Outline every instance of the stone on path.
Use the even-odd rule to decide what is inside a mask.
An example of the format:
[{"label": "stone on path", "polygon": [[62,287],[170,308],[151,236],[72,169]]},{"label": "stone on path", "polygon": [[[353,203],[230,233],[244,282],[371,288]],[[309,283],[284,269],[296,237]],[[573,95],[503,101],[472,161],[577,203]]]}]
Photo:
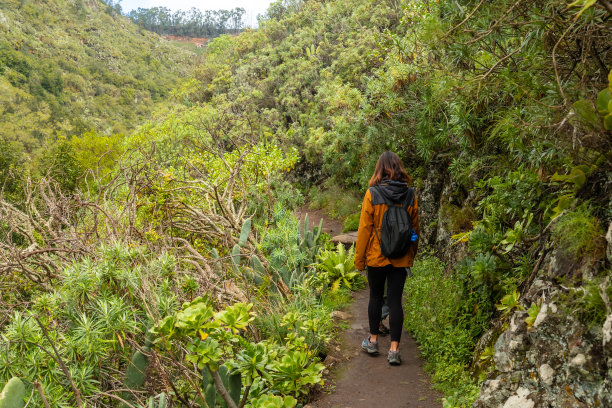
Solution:
[{"label": "stone on path", "polygon": [[357,238],[357,231],[351,231],[353,232],[349,232],[332,237],[332,242],[337,243],[341,243],[349,246],[355,243]]}]

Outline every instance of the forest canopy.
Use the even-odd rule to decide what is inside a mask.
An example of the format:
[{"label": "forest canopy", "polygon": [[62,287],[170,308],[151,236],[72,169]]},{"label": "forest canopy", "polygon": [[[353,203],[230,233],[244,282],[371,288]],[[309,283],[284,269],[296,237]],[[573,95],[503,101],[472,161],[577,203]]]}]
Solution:
[{"label": "forest canopy", "polygon": [[245,8],[235,8],[231,10],[208,10],[202,11],[194,7],[187,11],[179,10],[173,12],[169,9],[165,7],[154,7],[152,8],[140,8],[130,11],[126,15],[139,26],[159,34],[195,37],[214,37],[224,34],[235,34],[241,31],[245,25],[244,20],[245,12]]}]

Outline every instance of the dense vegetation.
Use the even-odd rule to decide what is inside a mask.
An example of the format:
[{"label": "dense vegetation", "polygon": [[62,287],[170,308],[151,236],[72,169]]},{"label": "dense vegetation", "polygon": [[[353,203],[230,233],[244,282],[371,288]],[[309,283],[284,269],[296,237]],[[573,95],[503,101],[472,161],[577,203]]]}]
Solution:
[{"label": "dense vegetation", "polygon": [[154,35],[136,27],[101,1],[65,1],[53,0],[37,1],[1,0],[0,5],[0,97],[0,140],[3,145],[8,144],[17,156],[19,151],[32,153],[60,134],[67,136],[80,135],[93,130],[104,136],[128,132],[151,113],[157,103],[167,98],[179,77],[190,71],[189,54]]},{"label": "dense vegetation", "polygon": [[[55,170],[44,177],[17,180],[9,156],[1,170],[11,192],[1,198],[1,338],[0,383],[15,375],[36,386],[38,380],[53,406],[114,405],[120,399],[131,405],[160,404],[168,398],[183,406],[211,406],[210,402],[261,407],[291,406],[306,401],[310,386],[321,383],[321,360],[332,331],[331,310],[346,301],[346,290],[361,285],[351,269],[350,254],[332,249],[318,231],[304,230],[290,213],[308,195],[339,215],[350,215],[346,205],[329,204],[363,192],[378,155],[386,149],[400,153],[420,193],[431,193],[434,178],[450,180],[440,214],[421,227],[426,231],[447,231],[466,255],[447,264],[432,256],[423,257],[407,287],[410,309],[428,313],[409,313],[407,324],[421,343],[448,406],[468,406],[477,394],[478,383],[490,369],[490,345],[477,342],[497,318],[503,326],[545,254],[555,246],[572,259],[588,264],[590,273],[560,276],[568,290],[567,306],[595,325],[602,323],[605,309],[572,287],[598,287],[610,269],[604,258],[603,229],[610,221],[610,103],[612,58],[610,13],[605,2],[579,1],[570,9],[564,0],[496,1],[284,1],[273,3],[259,29],[212,40],[201,65],[172,94],[163,110],[129,136],[93,153],[82,146],[101,146],[95,135],[67,139],[46,153]],[[312,185],[323,180],[331,195]],[[69,373],[62,369],[62,361],[71,362]]]},{"label": "dense vegetation", "polygon": [[195,37],[215,37],[224,34],[234,34],[240,32],[244,27],[244,20],[245,10],[242,8],[237,8],[230,10],[207,10],[203,12],[197,8],[193,8],[187,11],[179,10],[173,12],[169,9],[165,7],[154,7],[150,8],[139,8],[131,11],[126,15],[141,27],[159,34]]}]

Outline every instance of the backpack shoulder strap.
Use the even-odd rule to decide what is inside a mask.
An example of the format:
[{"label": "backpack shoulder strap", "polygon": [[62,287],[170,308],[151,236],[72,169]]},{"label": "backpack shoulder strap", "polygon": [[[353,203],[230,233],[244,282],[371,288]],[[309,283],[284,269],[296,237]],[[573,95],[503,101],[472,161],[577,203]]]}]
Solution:
[{"label": "backpack shoulder strap", "polygon": [[404,202],[404,207],[407,212],[408,208],[414,206],[415,194],[414,188],[409,187],[408,190],[408,194],[405,204]]}]

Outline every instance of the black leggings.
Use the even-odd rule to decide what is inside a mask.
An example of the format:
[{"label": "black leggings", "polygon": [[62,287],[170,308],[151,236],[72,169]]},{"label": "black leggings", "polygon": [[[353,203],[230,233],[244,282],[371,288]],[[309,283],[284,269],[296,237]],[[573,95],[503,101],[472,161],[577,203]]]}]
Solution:
[{"label": "black leggings", "polygon": [[370,334],[379,334],[379,326],[381,318],[385,284],[385,280],[387,280],[387,303],[390,309],[389,314],[390,335],[391,341],[400,341],[403,322],[403,317],[402,296],[407,274],[407,268],[388,266],[382,267],[367,267],[367,272],[370,289],[370,295],[368,309],[368,314],[370,330]]}]

